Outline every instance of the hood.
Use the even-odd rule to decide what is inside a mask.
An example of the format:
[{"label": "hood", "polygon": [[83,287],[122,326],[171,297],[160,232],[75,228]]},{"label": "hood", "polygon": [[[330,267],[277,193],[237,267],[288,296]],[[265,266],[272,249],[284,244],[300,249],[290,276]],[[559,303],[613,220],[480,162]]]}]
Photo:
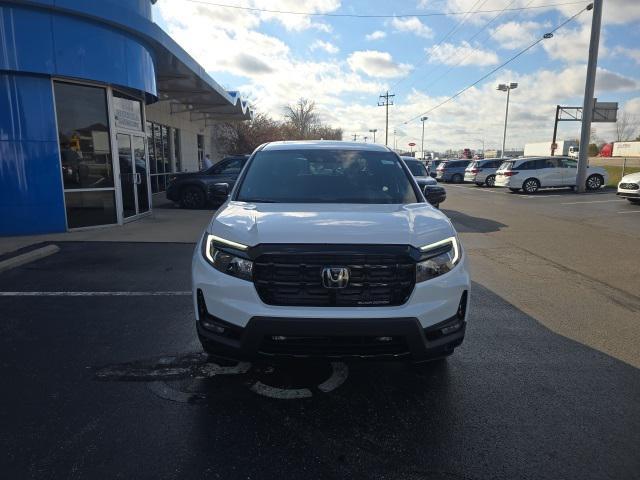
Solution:
[{"label": "hood", "polygon": [[636,172],[624,176],[623,178],[622,176],[621,182],[626,183],[636,183],[640,182],[640,172]]},{"label": "hood", "polygon": [[322,204],[257,204],[231,201],[221,208],[209,225],[208,232],[232,241],[251,246],[268,243],[384,244],[412,245],[418,247],[441,240],[456,234],[448,218],[438,210],[425,203],[404,205]]}]

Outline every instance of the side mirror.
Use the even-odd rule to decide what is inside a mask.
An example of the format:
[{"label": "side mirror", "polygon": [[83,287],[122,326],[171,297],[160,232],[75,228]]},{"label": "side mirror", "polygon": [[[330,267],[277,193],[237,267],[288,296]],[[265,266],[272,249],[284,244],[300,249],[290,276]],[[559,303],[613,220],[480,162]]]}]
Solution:
[{"label": "side mirror", "polygon": [[217,183],[213,185],[213,187],[212,192],[215,197],[218,198],[226,199],[229,195],[230,187],[228,183]]}]

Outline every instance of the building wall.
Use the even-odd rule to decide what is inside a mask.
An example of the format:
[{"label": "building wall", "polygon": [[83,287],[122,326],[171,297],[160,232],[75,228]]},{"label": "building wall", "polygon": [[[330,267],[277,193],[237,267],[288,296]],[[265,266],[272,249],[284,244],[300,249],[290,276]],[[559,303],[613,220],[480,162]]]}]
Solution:
[{"label": "building wall", "polygon": [[17,234],[29,234],[66,231],[66,227],[56,126],[51,83],[50,78],[6,73],[0,73],[0,235]]},{"label": "building wall", "polygon": [[191,172],[198,171],[197,135],[203,135],[205,140],[205,154],[208,153],[214,162],[220,160],[221,157],[216,147],[212,126],[204,126],[204,120],[198,121],[191,121],[189,117],[189,113],[177,113],[171,114],[170,102],[166,101],[162,101],[146,106],[146,113],[147,121],[151,121],[171,127],[179,129],[180,133],[180,147],[182,163],[182,170]]}]

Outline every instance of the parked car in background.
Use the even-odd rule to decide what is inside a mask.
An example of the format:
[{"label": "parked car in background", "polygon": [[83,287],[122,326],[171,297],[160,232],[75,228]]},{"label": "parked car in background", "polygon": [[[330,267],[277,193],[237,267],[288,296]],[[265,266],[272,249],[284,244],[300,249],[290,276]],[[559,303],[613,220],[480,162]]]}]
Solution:
[{"label": "parked car in background", "polygon": [[495,177],[497,169],[506,159],[500,158],[492,158],[494,159],[479,160],[473,161],[465,168],[464,181],[467,182],[474,183],[478,186],[485,185],[489,187],[493,187],[495,183]]},{"label": "parked car in background", "polygon": [[[195,209],[202,208],[208,204],[219,206],[226,200],[227,194],[232,188],[250,155],[235,155],[226,157],[209,168],[198,172],[178,174],[170,178],[166,191],[167,199],[176,202],[183,208]],[[226,189],[220,184],[227,184]]]},{"label": "parked car in background", "polygon": [[465,168],[468,167],[471,161],[467,159],[455,159],[453,160],[447,160],[440,163],[436,169],[436,179],[444,182],[461,183],[464,181]]},{"label": "parked car in background", "polygon": [[[504,161],[497,171],[496,176],[495,186],[508,188],[514,192],[522,190],[527,193],[535,193],[541,188],[552,188],[567,187],[572,188],[576,187],[577,161],[569,157],[553,157],[526,157]],[[588,167],[586,185],[587,190],[597,190],[607,183],[608,175],[605,169],[600,167]]]},{"label": "parked car in background", "polygon": [[621,180],[618,185],[617,195],[623,198],[625,198],[630,202],[634,204],[640,204],[640,172],[636,172],[631,174],[625,175]]},{"label": "parked car in background", "polygon": [[411,157],[404,157],[403,155],[402,159],[413,175],[420,188],[423,192],[428,202],[435,207],[438,208],[441,203],[445,201],[446,197],[446,191],[443,187],[439,185],[437,181],[428,174],[428,170],[423,163]]},{"label": "parked car in background", "polygon": [[438,166],[441,162],[442,161],[437,158],[428,161],[427,164],[428,171],[430,176],[434,178],[436,178],[436,170]]}]

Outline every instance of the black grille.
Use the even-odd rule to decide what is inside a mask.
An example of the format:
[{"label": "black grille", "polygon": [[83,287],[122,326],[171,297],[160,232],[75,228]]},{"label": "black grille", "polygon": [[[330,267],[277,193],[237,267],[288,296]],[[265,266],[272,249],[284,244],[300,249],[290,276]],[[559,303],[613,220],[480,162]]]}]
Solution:
[{"label": "black grille", "polygon": [[[407,254],[361,253],[268,253],[258,256],[254,263],[254,281],[256,289],[262,301],[270,305],[293,306],[386,306],[401,305],[407,301],[413,290],[415,283],[415,261]],[[326,267],[347,267],[351,276],[347,287],[340,289],[327,289],[322,284],[322,270]]]},{"label": "black grille", "polygon": [[636,190],[640,189],[640,185],[635,183],[622,183],[618,186],[622,189],[631,190]]},{"label": "black grille", "polygon": [[359,336],[321,336],[299,337],[279,337],[265,336],[259,350],[264,353],[276,355],[333,356],[364,356],[397,355],[408,354],[409,350],[405,337],[385,337]]}]

